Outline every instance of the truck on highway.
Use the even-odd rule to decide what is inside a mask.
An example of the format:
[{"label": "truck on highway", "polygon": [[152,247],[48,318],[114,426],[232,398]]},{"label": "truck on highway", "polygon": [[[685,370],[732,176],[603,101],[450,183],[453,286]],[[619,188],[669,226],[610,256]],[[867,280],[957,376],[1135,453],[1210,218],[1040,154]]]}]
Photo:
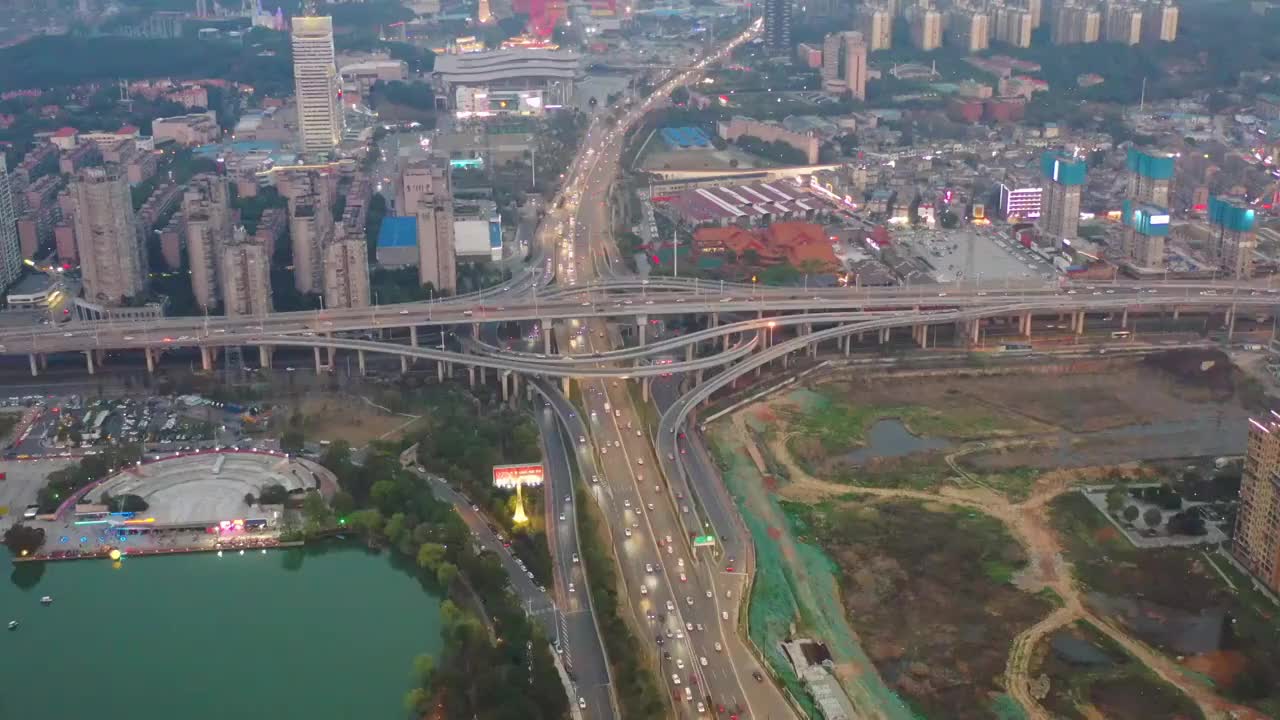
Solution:
[{"label": "truck on highway", "polygon": [[1006,354],[1026,354],[1031,353],[1033,349],[1031,344],[1027,343],[1005,343],[1000,346],[999,352]]}]

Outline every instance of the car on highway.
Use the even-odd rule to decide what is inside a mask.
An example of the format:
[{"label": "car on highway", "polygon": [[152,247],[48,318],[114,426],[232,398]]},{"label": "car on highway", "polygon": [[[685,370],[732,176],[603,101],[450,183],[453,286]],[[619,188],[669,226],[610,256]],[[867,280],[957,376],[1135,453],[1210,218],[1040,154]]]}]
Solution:
[{"label": "car on highway", "polygon": [[637,458],[637,464],[642,466],[644,463],[643,458]]},{"label": "car on highway", "polygon": [[719,653],[723,651],[723,649],[722,644],[718,641],[714,643],[714,648],[717,653]]},{"label": "car on highway", "polygon": [[573,582],[569,582],[568,585],[568,592],[571,593],[575,593],[576,591],[575,585]]},{"label": "car on highway", "polygon": [[631,528],[627,527],[628,528],[624,528],[624,533],[625,537],[630,537],[632,536],[632,532]]},{"label": "car on highway", "polygon": [[687,596],[686,599],[686,604],[691,607],[693,606],[693,599],[691,596]]},{"label": "car on highway", "polygon": [[673,673],[671,676],[673,684],[677,686],[681,685],[681,681],[679,675]]}]

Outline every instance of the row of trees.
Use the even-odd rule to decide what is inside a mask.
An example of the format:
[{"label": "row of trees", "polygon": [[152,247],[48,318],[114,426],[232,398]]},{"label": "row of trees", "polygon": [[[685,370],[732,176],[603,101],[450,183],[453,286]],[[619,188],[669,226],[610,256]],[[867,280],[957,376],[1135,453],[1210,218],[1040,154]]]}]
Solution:
[{"label": "row of trees", "polygon": [[[414,661],[413,674],[417,686],[405,696],[405,710],[419,715],[438,702],[445,718],[464,720],[480,717],[562,718],[568,711],[567,701],[547,648],[547,639],[529,620],[507,588],[509,580],[498,558],[491,552],[477,552],[466,527],[450,505],[437,499],[424,479],[399,467],[400,444],[375,444],[362,466],[354,466],[346,443],[334,443],[320,461],[336,474],[343,491],[336,496],[327,516],[303,507],[309,522],[340,522],[375,544],[385,544],[412,561],[424,579],[437,585],[454,597],[478,597],[489,623],[449,599],[442,604],[444,647],[438,664],[423,655]],[[343,515],[339,505],[349,501],[357,508]]]}]

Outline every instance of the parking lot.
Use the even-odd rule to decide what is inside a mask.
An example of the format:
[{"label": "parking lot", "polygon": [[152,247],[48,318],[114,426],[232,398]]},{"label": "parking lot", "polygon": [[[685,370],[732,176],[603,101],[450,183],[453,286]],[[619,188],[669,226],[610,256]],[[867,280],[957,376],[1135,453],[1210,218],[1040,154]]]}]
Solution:
[{"label": "parking lot", "polygon": [[[1030,250],[988,228],[963,228],[954,230],[907,230],[897,236],[899,242],[908,246],[915,255],[928,261],[934,268],[936,282],[975,282],[1036,279],[1047,280],[1056,277],[1057,271],[1048,263]],[[970,244],[972,247],[972,267],[975,277],[965,277],[969,259]]]},{"label": "parking lot", "polygon": [[48,474],[65,467],[75,462],[74,458],[55,458],[49,459],[18,461],[14,460],[0,461],[0,472],[5,473],[5,479],[0,482],[0,505],[5,511],[0,517],[0,531],[6,529],[16,521],[21,519],[24,508],[28,505],[35,503],[38,490],[43,485]]}]

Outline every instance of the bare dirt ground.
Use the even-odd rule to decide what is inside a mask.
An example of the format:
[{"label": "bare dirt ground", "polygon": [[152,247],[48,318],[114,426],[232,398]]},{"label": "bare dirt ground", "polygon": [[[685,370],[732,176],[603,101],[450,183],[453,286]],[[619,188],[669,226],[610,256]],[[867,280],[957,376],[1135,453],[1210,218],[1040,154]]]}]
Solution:
[{"label": "bare dirt ground", "polygon": [[[767,449],[770,456],[783,467],[789,482],[776,490],[783,499],[809,503],[841,503],[848,496],[920,500],[986,513],[1002,522],[1024,551],[1030,563],[1014,580],[1018,587],[1029,592],[1048,590],[1059,597],[1063,604],[1038,622],[1020,631],[1010,645],[1004,676],[1006,690],[1034,720],[1048,720],[1053,716],[1038,702],[1030,670],[1032,650],[1050,634],[1078,620],[1086,620],[1167,683],[1177,687],[1193,701],[1206,718],[1264,718],[1263,714],[1220,698],[1201,681],[1191,677],[1171,659],[1138,640],[1107,619],[1099,616],[1086,606],[1048,514],[1048,504],[1075,484],[1098,476],[1103,469],[1061,470],[1044,474],[1036,480],[1027,499],[1014,503],[1003,495],[986,488],[944,483],[933,490],[863,487],[825,481],[809,475],[789,454],[784,433],[777,433]],[[755,443],[752,434],[747,430],[745,412],[760,420],[762,414],[776,420],[776,409],[755,406],[734,416],[733,430],[745,444]],[[1111,408],[1112,417],[1141,409]]]},{"label": "bare dirt ground", "polygon": [[[373,440],[386,439],[403,432],[415,422],[414,418],[391,413],[376,407],[359,397],[326,394],[307,396],[296,408],[305,418],[303,428],[308,439],[334,441],[343,439],[354,447],[361,447]],[[289,414],[292,415],[294,408],[290,408]]]}]

